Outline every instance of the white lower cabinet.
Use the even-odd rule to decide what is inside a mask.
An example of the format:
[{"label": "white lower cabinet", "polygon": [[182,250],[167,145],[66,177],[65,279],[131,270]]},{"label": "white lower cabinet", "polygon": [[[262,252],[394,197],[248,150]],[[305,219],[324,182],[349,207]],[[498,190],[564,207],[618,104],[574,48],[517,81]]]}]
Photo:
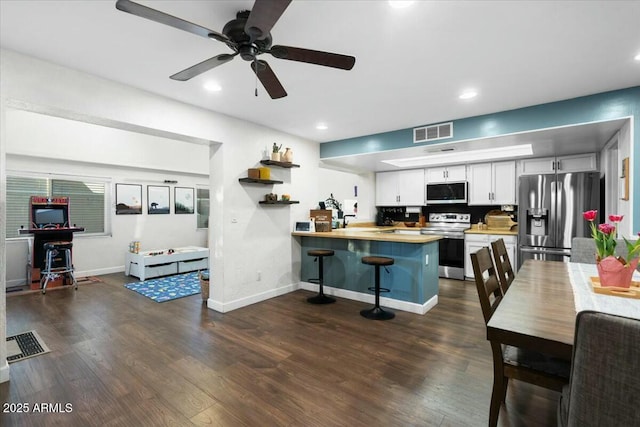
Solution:
[{"label": "white lower cabinet", "polygon": [[515,272],[517,264],[517,236],[511,235],[487,234],[475,234],[467,233],[465,236],[465,277],[470,280],[474,280],[474,275],[470,255],[475,252],[484,247],[488,247],[491,251],[491,242],[492,242],[501,238],[504,240],[508,255]]}]

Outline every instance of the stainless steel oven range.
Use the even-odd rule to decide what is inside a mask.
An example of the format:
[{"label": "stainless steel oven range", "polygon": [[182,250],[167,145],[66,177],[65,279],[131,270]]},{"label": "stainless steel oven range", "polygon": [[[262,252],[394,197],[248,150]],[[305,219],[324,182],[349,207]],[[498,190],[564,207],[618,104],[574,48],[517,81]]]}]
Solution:
[{"label": "stainless steel oven range", "polygon": [[431,213],[428,217],[428,226],[421,228],[421,234],[426,234],[442,236],[444,238],[439,241],[439,276],[442,277],[464,280],[464,231],[470,228],[470,214],[452,213]]}]

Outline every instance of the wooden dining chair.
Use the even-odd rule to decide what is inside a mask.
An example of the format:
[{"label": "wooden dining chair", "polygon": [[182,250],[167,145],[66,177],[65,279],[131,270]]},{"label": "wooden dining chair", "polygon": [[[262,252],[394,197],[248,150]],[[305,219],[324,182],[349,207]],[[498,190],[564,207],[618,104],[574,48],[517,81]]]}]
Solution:
[{"label": "wooden dining chair", "polygon": [[[504,345],[497,341],[490,341],[493,359],[494,379],[490,405],[489,426],[493,427],[497,425],[498,418],[501,405],[505,400],[509,377],[560,392],[563,386],[568,383],[570,366],[568,362],[555,359],[540,353],[515,347]],[[503,298],[503,292],[500,286],[488,247],[485,247],[470,255],[481,307],[486,326]]]},{"label": "wooden dining chair", "polygon": [[497,240],[492,242],[491,245],[497,274],[503,293],[506,293],[513,280],[515,275],[512,266],[503,238]]}]

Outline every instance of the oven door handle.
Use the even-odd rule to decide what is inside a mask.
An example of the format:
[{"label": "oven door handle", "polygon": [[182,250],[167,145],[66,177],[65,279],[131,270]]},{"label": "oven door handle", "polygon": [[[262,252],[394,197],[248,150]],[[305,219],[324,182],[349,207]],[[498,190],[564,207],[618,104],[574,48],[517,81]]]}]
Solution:
[{"label": "oven door handle", "polygon": [[428,235],[439,236],[446,239],[448,238],[455,239],[464,239],[464,233],[450,232],[443,232],[437,231],[439,232],[429,232],[427,233],[423,232],[422,234]]}]

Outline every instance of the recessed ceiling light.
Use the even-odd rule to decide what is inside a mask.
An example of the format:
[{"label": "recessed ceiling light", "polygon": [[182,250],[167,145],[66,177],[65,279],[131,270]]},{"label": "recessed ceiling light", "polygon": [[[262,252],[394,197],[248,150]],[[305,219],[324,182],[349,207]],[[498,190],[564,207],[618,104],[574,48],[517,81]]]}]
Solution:
[{"label": "recessed ceiling light", "polygon": [[320,123],[316,125],[316,129],[321,130],[327,130],[328,128],[328,126],[324,123]]},{"label": "recessed ceiling light", "polygon": [[408,7],[412,5],[415,1],[411,0],[388,0],[389,5],[393,8],[399,9]]},{"label": "recessed ceiling light", "polygon": [[640,61],[640,53],[638,53],[634,58],[634,60],[639,61]]},{"label": "recessed ceiling light", "polygon": [[204,89],[211,92],[217,92],[222,90],[222,88],[218,83],[209,81],[211,82],[206,82],[204,85]]},{"label": "recessed ceiling light", "polygon": [[463,100],[475,98],[478,94],[476,91],[472,90],[466,90],[468,91],[464,91],[460,96],[459,94],[459,99],[463,99]]}]

